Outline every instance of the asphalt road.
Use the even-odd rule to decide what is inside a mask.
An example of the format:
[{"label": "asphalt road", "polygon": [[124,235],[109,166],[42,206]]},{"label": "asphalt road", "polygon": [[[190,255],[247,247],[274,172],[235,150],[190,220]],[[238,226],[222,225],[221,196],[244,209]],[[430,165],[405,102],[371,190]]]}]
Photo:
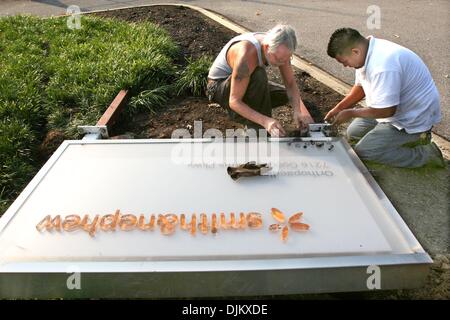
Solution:
[{"label": "asphalt road", "polygon": [[[411,49],[421,56],[430,69],[441,95],[441,102],[443,113],[443,121],[435,127],[434,132],[450,140],[450,17],[450,0],[430,0],[426,1],[406,0],[390,1],[386,0],[376,1],[347,0],[343,1],[303,0],[299,1],[287,0],[282,1],[268,0],[217,0],[213,1],[193,0],[191,1],[174,1],[203,7],[217,12],[252,30],[267,30],[278,22],[284,22],[293,25],[297,31],[300,45],[296,53],[349,84],[353,84],[354,72],[350,69],[346,69],[326,55],[326,47],[330,35],[335,29],[345,26],[356,28],[363,34],[376,36],[396,42]],[[0,1],[0,15],[27,13],[44,16],[65,14],[68,5],[78,5],[82,11],[99,10],[146,4],[162,3],[164,1],[138,0],[36,0],[32,1],[16,0]],[[367,21],[372,21],[373,12],[367,12],[370,5],[377,5],[380,11],[379,29],[369,29]]]}]

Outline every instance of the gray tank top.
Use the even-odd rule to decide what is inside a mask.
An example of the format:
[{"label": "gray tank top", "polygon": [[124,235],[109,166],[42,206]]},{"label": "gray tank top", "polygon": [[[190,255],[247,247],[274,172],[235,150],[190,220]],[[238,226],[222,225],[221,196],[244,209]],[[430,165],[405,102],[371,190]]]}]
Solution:
[{"label": "gray tank top", "polygon": [[246,40],[251,42],[255,46],[257,50],[258,60],[259,66],[265,67],[262,60],[261,51],[261,46],[259,42],[255,37],[255,34],[265,34],[262,32],[256,32],[254,33],[248,33],[242,34],[231,39],[222,49],[219,54],[216,58],[211,67],[209,71],[208,78],[216,80],[219,79],[223,79],[229,77],[232,73],[232,69],[229,65],[226,58],[227,53],[230,46],[235,43],[241,41]]}]

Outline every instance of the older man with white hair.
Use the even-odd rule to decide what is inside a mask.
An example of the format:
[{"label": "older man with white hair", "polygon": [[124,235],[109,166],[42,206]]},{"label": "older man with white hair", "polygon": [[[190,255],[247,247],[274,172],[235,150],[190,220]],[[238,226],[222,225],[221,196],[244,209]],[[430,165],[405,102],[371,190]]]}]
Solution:
[{"label": "older man with white hair", "polygon": [[[232,118],[254,128],[265,128],[271,136],[285,136],[285,131],[280,123],[271,116],[272,108],[290,103],[294,110],[294,120],[298,128],[304,128],[313,121],[300,96],[300,92],[296,82],[290,61],[297,45],[297,39],[294,29],[287,25],[278,25],[267,32],[246,33],[233,38],[225,45],[215,60],[209,72],[208,77],[207,94],[211,102],[216,102],[227,109]],[[265,69],[268,65],[277,66],[280,71],[285,87],[269,83]]]}]

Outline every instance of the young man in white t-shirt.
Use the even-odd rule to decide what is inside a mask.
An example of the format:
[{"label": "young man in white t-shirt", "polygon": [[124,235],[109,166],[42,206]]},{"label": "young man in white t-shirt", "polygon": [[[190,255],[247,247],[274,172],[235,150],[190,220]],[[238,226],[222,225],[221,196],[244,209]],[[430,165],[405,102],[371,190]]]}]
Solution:
[{"label": "young man in white t-shirt", "polygon": [[[441,120],[441,116],[438,91],[428,69],[421,59],[412,51],[392,42],[370,36],[365,38],[356,30],[349,28],[337,29],[332,35],[328,45],[328,55],[335,59],[346,67],[356,68],[355,83],[349,94],[331,110],[326,115],[325,120],[338,124],[342,123],[352,118],[356,118],[349,126],[347,132],[348,138],[360,141],[353,147],[361,159],[373,161],[397,167],[419,167],[428,164],[445,167],[445,162],[439,149],[431,140],[431,132],[432,126]],[[351,108],[365,97],[368,108]]]}]

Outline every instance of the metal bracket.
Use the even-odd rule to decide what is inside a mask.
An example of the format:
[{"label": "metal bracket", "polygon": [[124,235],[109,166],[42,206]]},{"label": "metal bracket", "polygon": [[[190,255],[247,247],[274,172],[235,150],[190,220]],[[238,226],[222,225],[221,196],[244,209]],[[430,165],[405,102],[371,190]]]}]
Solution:
[{"label": "metal bracket", "polygon": [[317,123],[315,124],[309,124],[308,126],[309,132],[309,136],[313,138],[329,137],[333,135],[333,129],[331,124],[327,123]]},{"label": "metal bracket", "polygon": [[86,134],[92,135],[92,134],[100,136],[103,138],[109,138],[108,130],[106,125],[102,125],[98,126],[78,126],[77,128],[79,132],[79,133],[88,135]]}]

